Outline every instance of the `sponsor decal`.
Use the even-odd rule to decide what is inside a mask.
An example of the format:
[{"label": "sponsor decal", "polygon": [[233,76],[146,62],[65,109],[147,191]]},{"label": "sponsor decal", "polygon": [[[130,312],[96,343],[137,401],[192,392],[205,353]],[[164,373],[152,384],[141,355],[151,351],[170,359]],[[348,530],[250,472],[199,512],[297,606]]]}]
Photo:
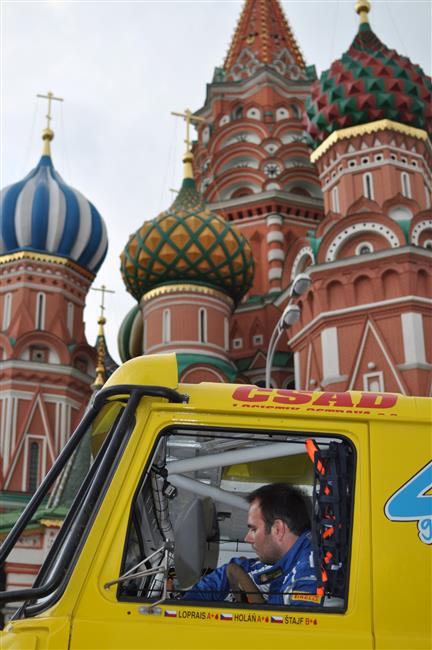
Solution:
[{"label": "sponsor decal", "polygon": [[397,403],[399,396],[395,394],[364,392],[353,393],[349,392],[319,392],[282,389],[267,389],[249,385],[237,387],[233,393],[234,406],[238,406],[246,408],[264,408],[289,410],[337,413],[361,415],[379,414],[396,416],[395,412],[389,412]]},{"label": "sponsor decal", "polygon": [[432,487],[432,460],[398,489],[386,502],[384,511],[387,518],[391,521],[400,522],[417,521],[418,535],[421,542],[429,545],[432,544],[432,494],[430,494]]},{"label": "sponsor decal", "polygon": [[269,572],[261,573],[257,578],[260,584],[266,584],[266,583],[275,579],[283,575],[283,570],[279,568]]},{"label": "sponsor decal", "polygon": [[[168,609],[164,611],[164,616],[168,618],[185,619],[189,621],[194,620],[207,621],[211,620],[218,621],[228,621],[240,623],[261,623],[266,624],[271,623],[295,625],[317,625],[318,621],[316,618],[308,617],[299,617],[287,615],[275,615],[261,614],[257,612],[223,612],[199,610],[176,610]],[[309,596],[312,594],[305,594],[304,595]]]},{"label": "sponsor decal", "polygon": [[290,596],[290,602],[303,601],[311,602],[320,604],[323,598],[322,596],[314,594],[298,592],[294,593]]},{"label": "sponsor decal", "polygon": [[211,615],[207,615],[205,611],[199,610],[198,611],[194,610],[180,610],[178,613],[179,618],[194,619],[204,620],[211,617],[209,616]]},{"label": "sponsor decal", "polygon": [[286,615],[284,620],[285,624],[296,625],[317,625],[319,621],[315,618],[307,617],[299,617]]}]

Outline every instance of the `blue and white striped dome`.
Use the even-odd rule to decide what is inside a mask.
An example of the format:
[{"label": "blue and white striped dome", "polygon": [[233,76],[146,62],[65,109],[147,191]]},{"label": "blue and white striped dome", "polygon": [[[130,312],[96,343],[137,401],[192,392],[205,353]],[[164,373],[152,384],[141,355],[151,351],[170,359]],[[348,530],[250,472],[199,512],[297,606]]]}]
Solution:
[{"label": "blue and white striped dome", "polygon": [[66,185],[54,168],[51,157],[44,152],[37,166],[21,181],[2,190],[0,220],[0,255],[26,250],[45,253],[68,258],[72,260],[82,267],[95,274],[101,265],[106,255],[108,243],[105,223],[96,208],[78,191]]}]

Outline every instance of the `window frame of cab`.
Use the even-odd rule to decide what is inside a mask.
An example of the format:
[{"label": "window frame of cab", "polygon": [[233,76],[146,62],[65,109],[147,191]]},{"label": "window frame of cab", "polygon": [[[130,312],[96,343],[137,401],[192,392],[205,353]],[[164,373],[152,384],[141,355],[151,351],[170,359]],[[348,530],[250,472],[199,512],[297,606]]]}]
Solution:
[{"label": "window frame of cab", "polygon": [[[60,556],[60,567],[66,562],[62,557],[67,539],[71,532],[70,522],[75,520],[83,510],[86,502],[88,489],[100,475],[102,484],[101,489],[92,503],[83,531],[74,547],[72,555],[59,585],[55,587],[50,595],[36,600],[31,604],[23,603],[16,612],[19,619],[22,612],[26,617],[37,615],[52,606],[63,595],[76,564],[80,556],[95,519],[102,504],[136,423],[135,412],[130,413],[131,418],[121,436],[118,432],[122,416],[125,412],[129,402],[126,402],[117,415],[110,431],[88,472],[85,480],[80,487],[72,503],[65,520],[49,552],[42,565],[33,587],[43,586],[50,571]],[[119,446],[115,453],[115,458],[110,467],[109,472],[104,475],[101,470],[100,466],[109,453],[110,447],[116,437],[119,437]]]},{"label": "window frame of cab", "polygon": [[[357,453],[354,441],[345,434],[326,431],[298,430],[253,429],[241,427],[185,426],[181,424],[174,424],[161,430],[157,435],[144,467],[136,489],[131,502],[128,523],[124,543],[119,576],[127,570],[126,565],[130,536],[135,517],[134,512],[137,501],[144,487],[145,482],[149,479],[151,467],[162,438],[175,435],[185,435],[193,433],[204,437],[210,435],[227,439],[234,433],[238,435],[242,433],[251,440],[271,442],[272,437],[287,436],[298,436],[303,442],[309,437],[314,439],[318,444],[320,438],[342,441],[348,448],[352,456],[352,474],[349,487],[350,492],[349,513],[346,524],[348,528],[347,543],[345,581],[343,599],[343,604],[336,607],[327,607],[323,605],[292,605],[258,604],[239,603],[227,601],[191,601],[174,598],[167,598],[160,604],[173,607],[218,608],[245,609],[261,611],[269,610],[292,611],[303,611],[342,614],[346,612],[348,604],[352,547],[353,525],[356,485]],[[118,602],[131,603],[147,603],[151,606],[158,598],[141,597],[120,593],[120,582],[117,587],[116,597]]]}]

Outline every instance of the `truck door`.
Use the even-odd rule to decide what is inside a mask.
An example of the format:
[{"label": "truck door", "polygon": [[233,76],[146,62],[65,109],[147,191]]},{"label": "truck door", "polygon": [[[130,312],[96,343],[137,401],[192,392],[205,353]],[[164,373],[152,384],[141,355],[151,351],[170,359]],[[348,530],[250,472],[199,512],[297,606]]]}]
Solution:
[{"label": "truck door", "polygon": [[[244,416],[240,419],[220,415],[216,422],[208,415],[177,415],[154,411],[132,454],[125,455],[107,494],[104,524],[93,530],[81,557],[88,570],[73,616],[70,649],[90,648],[263,648],[372,648],[369,501],[367,425],[358,423],[350,432],[317,420],[291,424],[286,418],[271,418],[271,427],[256,428],[256,419]],[[313,502],[314,518],[312,555],[316,563],[317,592],[280,593],[280,603],[249,603],[247,594],[235,592],[231,584],[222,594],[208,593],[208,598],[195,600],[186,594],[202,577],[238,557],[252,563],[255,553],[245,541],[248,505],[244,496],[261,485],[286,481],[301,488]],[[322,452],[328,482],[308,452],[308,439]],[[330,449],[343,448],[344,467],[325,456]],[[339,472],[345,472],[338,488],[341,493],[331,502]],[[344,540],[344,546],[331,545],[339,537]]]},{"label": "truck door", "polygon": [[[374,624],[377,648],[430,648],[432,635],[431,622],[432,600],[432,560],[431,556],[432,534],[432,493],[431,430],[429,404],[424,400],[425,421],[375,422],[371,423],[371,476],[374,489],[372,495],[372,533],[374,588]],[[415,409],[412,403],[411,411],[414,416]]]}]

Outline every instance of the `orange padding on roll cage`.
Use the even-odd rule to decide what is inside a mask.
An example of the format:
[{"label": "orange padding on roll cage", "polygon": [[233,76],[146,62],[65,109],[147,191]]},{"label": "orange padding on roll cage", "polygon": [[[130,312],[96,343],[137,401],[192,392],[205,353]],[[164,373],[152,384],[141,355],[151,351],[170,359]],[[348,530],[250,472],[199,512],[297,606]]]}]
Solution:
[{"label": "orange padding on roll cage", "polygon": [[[312,439],[307,439],[305,442],[306,449],[309,456],[312,462],[315,463],[315,455],[318,451],[318,449]],[[322,463],[318,460],[317,464],[317,468],[320,474],[324,475],[325,473],[325,469]]]}]

